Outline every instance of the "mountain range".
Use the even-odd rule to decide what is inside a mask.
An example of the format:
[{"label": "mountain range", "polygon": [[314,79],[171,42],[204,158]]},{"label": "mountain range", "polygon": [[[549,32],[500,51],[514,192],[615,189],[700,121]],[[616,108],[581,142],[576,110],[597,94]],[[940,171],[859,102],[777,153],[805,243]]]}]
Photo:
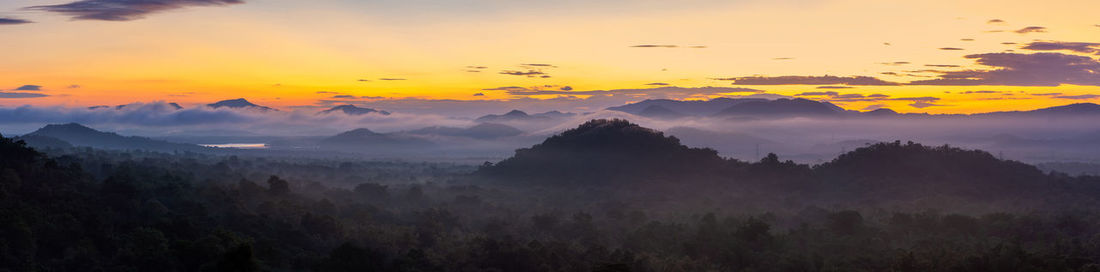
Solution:
[{"label": "mountain range", "polygon": [[378,110],[371,108],[362,108],[354,105],[348,104],[346,105],[342,105],[336,106],[332,108],[318,112],[318,114],[328,114],[336,112],[341,112],[347,115],[362,115],[374,113],[382,115],[390,115],[391,113],[386,111]]},{"label": "mountain range", "polygon": [[501,115],[489,114],[475,119],[475,122],[504,122],[527,121],[547,121],[558,120],[575,116],[577,114],[571,113],[565,113],[558,111],[552,111],[535,114],[529,114],[523,111],[517,110],[513,110]]},{"label": "mountain range", "polygon": [[249,109],[263,111],[277,111],[279,110],[270,107],[262,106],[252,103],[242,97],[237,99],[233,99],[220,101],[213,103],[205,105],[215,109],[221,108],[244,109]]},{"label": "mountain range", "polygon": [[55,124],[47,125],[33,132],[18,137],[34,147],[45,147],[62,148],[71,146],[82,147],[90,147],[106,149],[131,150],[145,150],[166,152],[181,151],[203,151],[209,148],[196,145],[171,142],[136,136],[124,136],[110,132],[103,132],[75,123]]}]

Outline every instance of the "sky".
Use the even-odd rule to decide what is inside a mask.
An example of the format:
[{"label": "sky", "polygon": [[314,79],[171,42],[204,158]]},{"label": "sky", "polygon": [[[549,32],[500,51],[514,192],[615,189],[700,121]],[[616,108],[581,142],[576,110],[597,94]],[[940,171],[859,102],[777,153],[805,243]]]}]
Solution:
[{"label": "sky", "polygon": [[1100,100],[1100,21],[1094,0],[1017,1],[743,0],[602,0],[527,1],[520,0],[4,0],[0,6],[0,107],[81,107],[163,101],[192,106],[243,97],[255,103],[284,110],[317,110],[344,103],[392,111],[429,112],[441,108],[469,108],[460,112],[475,115],[483,107],[584,112],[646,99],[705,99],[719,97],[796,97],[828,101],[850,110],[892,109],[899,112],[966,113],[1031,109]]}]

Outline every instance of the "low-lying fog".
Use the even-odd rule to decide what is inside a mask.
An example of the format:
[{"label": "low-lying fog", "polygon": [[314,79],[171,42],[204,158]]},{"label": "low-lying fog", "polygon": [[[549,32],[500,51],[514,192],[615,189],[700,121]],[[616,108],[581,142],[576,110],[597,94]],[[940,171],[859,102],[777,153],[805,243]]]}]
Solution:
[{"label": "low-lying fog", "polygon": [[177,142],[234,148],[238,147],[278,149],[291,147],[305,150],[328,137],[354,129],[365,128],[374,133],[426,140],[425,144],[399,148],[397,153],[419,154],[427,153],[458,158],[471,156],[504,158],[514,150],[541,142],[544,138],[592,119],[603,118],[620,118],[676,136],[689,146],[714,148],[725,156],[745,160],[755,160],[768,153],[777,153],[782,158],[807,163],[818,163],[830,160],[840,153],[877,141],[912,141],[932,145],[943,144],[985,150],[1003,157],[1031,163],[1056,162],[1100,162],[1100,124],[1087,117],[981,116],[936,116],[914,115],[880,116],[850,116],[831,118],[794,118],[736,119],[709,117],[686,117],[674,119],[655,119],[609,110],[578,114],[568,117],[496,121],[492,123],[510,126],[523,132],[515,135],[480,137],[413,132],[428,127],[469,128],[481,124],[475,118],[407,113],[351,115],[340,113],[319,114],[307,111],[271,112],[231,109],[190,108],[175,110],[158,103],[138,104],[122,109],[48,108],[25,107],[0,109],[0,131],[7,135],[29,133],[46,124],[75,122],[106,132],[142,136]]}]

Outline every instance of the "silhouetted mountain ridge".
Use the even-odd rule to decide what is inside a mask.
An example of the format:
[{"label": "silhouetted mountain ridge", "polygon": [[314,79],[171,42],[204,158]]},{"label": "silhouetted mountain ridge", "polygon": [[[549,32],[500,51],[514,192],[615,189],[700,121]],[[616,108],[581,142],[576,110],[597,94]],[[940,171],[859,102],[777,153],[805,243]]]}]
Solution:
[{"label": "silhouetted mountain ridge", "polygon": [[207,106],[215,109],[221,108],[246,109],[253,109],[263,111],[279,111],[276,109],[272,108],[255,104],[254,104],[243,98],[239,98],[237,99],[225,100],[210,104],[207,104]]},{"label": "silhouetted mountain ridge", "polygon": [[391,113],[386,111],[378,110],[371,108],[363,108],[348,104],[349,105],[344,105],[336,106],[332,108],[319,112],[319,114],[329,114],[335,112],[341,112],[348,115],[361,115],[375,113],[383,115],[390,115]]},{"label": "silhouetted mountain ridge", "polygon": [[195,151],[207,149],[206,148],[196,145],[169,142],[136,136],[122,136],[112,132],[103,132],[75,123],[70,123],[66,124],[51,124],[23,136],[24,137],[46,137],[66,142],[75,146],[82,146],[106,149],[134,149],[169,152],[172,151]]}]

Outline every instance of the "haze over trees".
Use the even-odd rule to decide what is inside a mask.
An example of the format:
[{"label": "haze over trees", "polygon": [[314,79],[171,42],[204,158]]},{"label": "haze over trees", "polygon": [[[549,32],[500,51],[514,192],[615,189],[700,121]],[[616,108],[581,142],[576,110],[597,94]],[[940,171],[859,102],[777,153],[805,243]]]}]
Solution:
[{"label": "haze over trees", "polygon": [[60,147],[42,153],[8,137],[0,141],[0,270],[21,271],[524,271],[1095,271],[1100,268],[1100,221],[1096,217],[1100,178],[1046,172],[1027,164],[1001,159],[984,151],[898,142],[879,143],[853,150],[821,165],[799,164],[769,153],[754,162],[723,158],[714,150],[684,146],[677,138],[622,120],[593,120],[549,138],[502,161],[477,166],[462,164],[250,156]]}]

